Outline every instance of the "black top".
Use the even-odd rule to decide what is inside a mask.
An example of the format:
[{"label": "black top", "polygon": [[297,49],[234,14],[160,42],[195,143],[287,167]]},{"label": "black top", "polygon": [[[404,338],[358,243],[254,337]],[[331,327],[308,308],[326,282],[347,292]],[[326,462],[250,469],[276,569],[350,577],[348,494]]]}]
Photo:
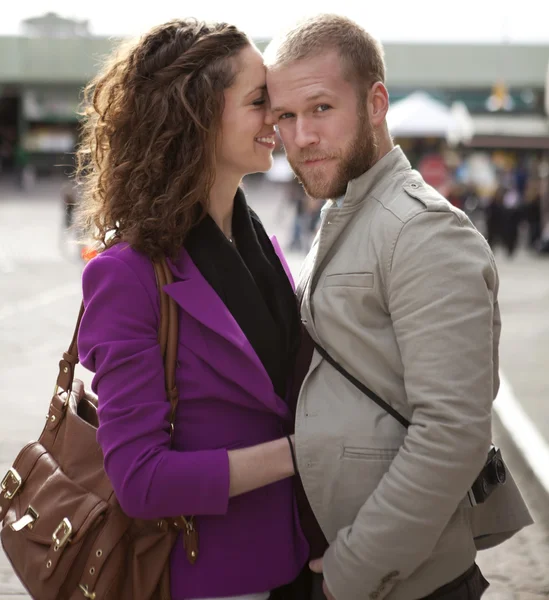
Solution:
[{"label": "black top", "polygon": [[276,393],[282,398],[286,397],[287,386],[293,367],[299,341],[300,325],[296,299],[290,283],[282,265],[258,217],[248,206],[243,192],[239,189],[235,197],[232,225],[234,243],[230,242],[208,214],[190,232],[184,246],[198,269],[222,300],[240,327],[262,363],[272,382]]}]

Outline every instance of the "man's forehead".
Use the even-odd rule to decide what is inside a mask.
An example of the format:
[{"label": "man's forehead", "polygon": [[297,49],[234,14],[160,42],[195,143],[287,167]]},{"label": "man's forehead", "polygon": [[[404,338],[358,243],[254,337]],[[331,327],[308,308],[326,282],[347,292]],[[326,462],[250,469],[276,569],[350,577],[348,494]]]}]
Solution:
[{"label": "man's forehead", "polygon": [[280,66],[267,67],[267,76],[279,79],[297,77],[305,75],[315,75],[320,76],[329,73],[342,74],[342,63],[339,53],[335,50],[328,50],[318,54],[305,57]]},{"label": "man's forehead", "polygon": [[332,62],[314,58],[300,60],[279,69],[268,71],[267,76],[267,85],[273,112],[289,102],[316,100],[321,96],[345,93],[348,83],[344,78],[340,69],[330,68],[325,64]]}]

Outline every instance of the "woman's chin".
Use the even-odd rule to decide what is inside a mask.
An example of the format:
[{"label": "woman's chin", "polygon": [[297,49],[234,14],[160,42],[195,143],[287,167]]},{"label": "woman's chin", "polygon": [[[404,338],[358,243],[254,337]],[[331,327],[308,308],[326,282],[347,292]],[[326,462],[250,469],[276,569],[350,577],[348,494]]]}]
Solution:
[{"label": "woman's chin", "polygon": [[268,171],[272,168],[273,162],[272,153],[268,159],[264,159],[255,161],[253,165],[251,163],[247,174],[260,173],[264,173]]}]

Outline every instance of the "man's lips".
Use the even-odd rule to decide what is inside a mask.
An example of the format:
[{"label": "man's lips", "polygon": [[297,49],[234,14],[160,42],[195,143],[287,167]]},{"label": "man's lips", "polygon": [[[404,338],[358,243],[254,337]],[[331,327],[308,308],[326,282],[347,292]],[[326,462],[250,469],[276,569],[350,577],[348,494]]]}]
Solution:
[{"label": "man's lips", "polygon": [[312,165],[329,160],[332,158],[330,157],[319,157],[317,158],[311,158],[303,160],[302,163],[308,165]]}]

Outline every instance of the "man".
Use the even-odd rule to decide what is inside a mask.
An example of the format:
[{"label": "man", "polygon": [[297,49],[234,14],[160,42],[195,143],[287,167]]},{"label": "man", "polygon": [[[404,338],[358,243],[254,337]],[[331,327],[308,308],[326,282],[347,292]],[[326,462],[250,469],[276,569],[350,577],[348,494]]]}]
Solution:
[{"label": "man", "polygon": [[307,497],[328,544],[310,567],[325,577],[320,586],[327,598],[339,600],[445,598],[478,599],[488,585],[475,564],[476,549],[496,544],[532,521],[512,479],[494,491],[487,502],[472,508],[468,491],[485,464],[491,441],[491,407],[498,388],[498,346],[500,330],[497,271],[490,248],[465,215],[425,183],[390,137],[386,122],[389,103],[381,45],[355,23],[343,17],[322,14],[297,26],[265,51],[273,123],[277,124],[290,163],[310,197],[329,200],[324,208],[321,228],[302,269],[298,289],[303,321],[312,338],[355,378],[366,385],[411,423],[407,428],[366,396],[316,351],[300,393],[296,421],[297,464]]}]

